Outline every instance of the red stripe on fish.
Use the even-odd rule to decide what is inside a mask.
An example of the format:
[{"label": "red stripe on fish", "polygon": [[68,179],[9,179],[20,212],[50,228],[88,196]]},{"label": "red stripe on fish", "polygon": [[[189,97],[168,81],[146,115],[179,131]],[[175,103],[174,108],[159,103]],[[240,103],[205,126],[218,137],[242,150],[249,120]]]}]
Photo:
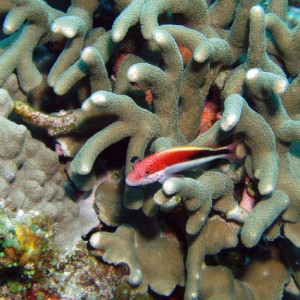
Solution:
[{"label": "red stripe on fish", "polygon": [[237,144],[232,144],[225,147],[215,148],[207,147],[185,146],[171,148],[151,155],[143,159],[136,162],[132,171],[128,175],[126,179],[126,183],[132,186],[149,184],[158,181],[163,182],[168,178],[173,176],[177,173],[197,166],[210,161],[223,158],[226,159],[234,159]]}]

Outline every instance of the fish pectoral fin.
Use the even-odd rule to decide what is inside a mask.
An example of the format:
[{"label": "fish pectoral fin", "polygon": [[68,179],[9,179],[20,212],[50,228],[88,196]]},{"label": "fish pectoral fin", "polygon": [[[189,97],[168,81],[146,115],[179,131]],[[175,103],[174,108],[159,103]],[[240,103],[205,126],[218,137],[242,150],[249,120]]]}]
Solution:
[{"label": "fish pectoral fin", "polygon": [[218,155],[190,160],[185,162],[177,163],[165,168],[165,175],[168,176],[172,176],[172,174],[174,178],[174,174],[177,173],[196,167],[206,163],[212,161],[216,159],[226,158],[227,155],[221,154],[219,155]]},{"label": "fish pectoral fin", "polygon": [[170,178],[168,177],[164,177],[166,178],[162,178],[157,181],[162,184],[168,179]]},{"label": "fish pectoral fin", "polygon": [[171,178],[177,178],[184,177],[183,175],[179,174],[170,174],[166,175],[162,178],[157,181],[162,184],[167,180]]}]

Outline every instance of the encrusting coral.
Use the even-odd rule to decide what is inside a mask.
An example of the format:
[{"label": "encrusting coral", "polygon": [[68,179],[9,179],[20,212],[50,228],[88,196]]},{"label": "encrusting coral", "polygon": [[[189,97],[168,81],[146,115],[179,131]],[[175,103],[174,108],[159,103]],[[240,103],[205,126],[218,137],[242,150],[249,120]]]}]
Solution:
[{"label": "encrusting coral", "polygon": [[[43,143],[33,138],[25,126],[16,124],[6,118],[10,113],[13,106],[13,102],[8,94],[4,89],[0,89],[1,99],[0,107],[1,111],[0,122],[0,132],[1,136],[0,147],[0,197],[9,202],[9,205],[19,211],[27,212],[32,211],[38,211],[47,215],[56,223],[56,231],[59,237],[56,241],[56,245],[64,248],[71,247],[80,240],[80,235],[87,233],[91,226],[97,226],[98,222],[95,212],[88,209],[94,205],[92,204],[88,205],[88,201],[80,200],[78,205],[71,200],[67,194],[64,176],[60,172],[59,160],[55,152],[46,147]],[[68,235],[66,227],[79,234],[77,238]],[[81,215],[80,222],[75,220]],[[64,235],[63,243],[61,239]]]},{"label": "encrusting coral", "polygon": [[[6,86],[15,70],[20,88],[25,94],[24,101],[17,100],[12,104],[6,90],[0,90],[1,128],[0,156],[4,166],[0,168],[0,195],[6,200],[13,199],[18,207],[34,202],[47,214],[63,212],[63,218],[91,218],[95,227],[91,197],[85,213],[78,213],[78,206],[65,196],[55,154],[30,136],[24,125],[18,125],[12,120],[45,130],[55,140],[57,153],[71,160],[68,172],[69,179],[79,189],[87,191],[92,189],[101,229],[88,235],[92,253],[110,264],[128,264],[130,274],[125,278],[131,286],[133,295],[150,291],[160,295],[176,297],[179,289],[184,286],[184,299],[216,299],[221,296],[230,299],[281,299],[286,284],[293,279],[299,289],[300,281],[297,266],[299,262],[300,187],[299,156],[300,122],[300,80],[299,69],[300,23],[291,29],[286,21],[288,4],[286,0],[261,2],[257,0],[179,0],[86,1],[74,0],[65,13],[41,0],[3,0],[3,31],[5,35],[0,42],[0,84]],[[134,166],[132,159],[177,146],[215,147],[231,144],[237,144],[236,157],[230,162],[219,160],[187,171],[160,184],[133,187],[125,184],[124,179]],[[30,93],[40,88],[42,82],[53,88],[63,103],[53,103],[47,111],[41,111]],[[48,72],[37,69],[36,49],[43,49],[45,57],[55,54]],[[31,170],[25,179],[20,175],[33,161],[30,151],[34,152],[36,171]],[[47,91],[40,90],[40,102],[47,100]],[[79,202],[80,210],[84,209],[83,202]],[[289,258],[291,250],[297,254]],[[272,293],[266,294],[271,285]],[[106,28],[98,27],[97,21]]]}]

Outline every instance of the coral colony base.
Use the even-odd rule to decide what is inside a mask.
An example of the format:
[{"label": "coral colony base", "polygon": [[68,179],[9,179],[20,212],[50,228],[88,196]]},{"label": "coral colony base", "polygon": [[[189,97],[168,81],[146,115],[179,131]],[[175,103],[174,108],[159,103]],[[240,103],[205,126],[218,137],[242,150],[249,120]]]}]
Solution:
[{"label": "coral colony base", "polygon": [[[279,0],[261,2],[254,0],[105,0],[44,1],[40,0],[0,0],[2,28],[0,46],[0,189],[1,205],[0,236],[1,296],[16,299],[119,299],[193,299],[281,299],[285,294],[299,297],[300,277],[300,120],[300,25],[297,4],[288,13],[289,1]],[[232,154],[228,161],[227,145],[236,145],[242,152]],[[183,154],[183,149],[198,149],[196,154]],[[149,176],[159,170],[160,177]]]}]

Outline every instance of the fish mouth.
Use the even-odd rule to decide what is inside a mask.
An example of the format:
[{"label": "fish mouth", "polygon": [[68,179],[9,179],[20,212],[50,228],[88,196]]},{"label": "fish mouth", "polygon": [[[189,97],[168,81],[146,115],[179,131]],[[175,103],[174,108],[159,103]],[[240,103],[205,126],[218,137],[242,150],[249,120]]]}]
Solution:
[{"label": "fish mouth", "polygon": [[125,183],[129,186],[137,186],[140,184],[137,182],[132,180],[127,176],[125,180]]}]

